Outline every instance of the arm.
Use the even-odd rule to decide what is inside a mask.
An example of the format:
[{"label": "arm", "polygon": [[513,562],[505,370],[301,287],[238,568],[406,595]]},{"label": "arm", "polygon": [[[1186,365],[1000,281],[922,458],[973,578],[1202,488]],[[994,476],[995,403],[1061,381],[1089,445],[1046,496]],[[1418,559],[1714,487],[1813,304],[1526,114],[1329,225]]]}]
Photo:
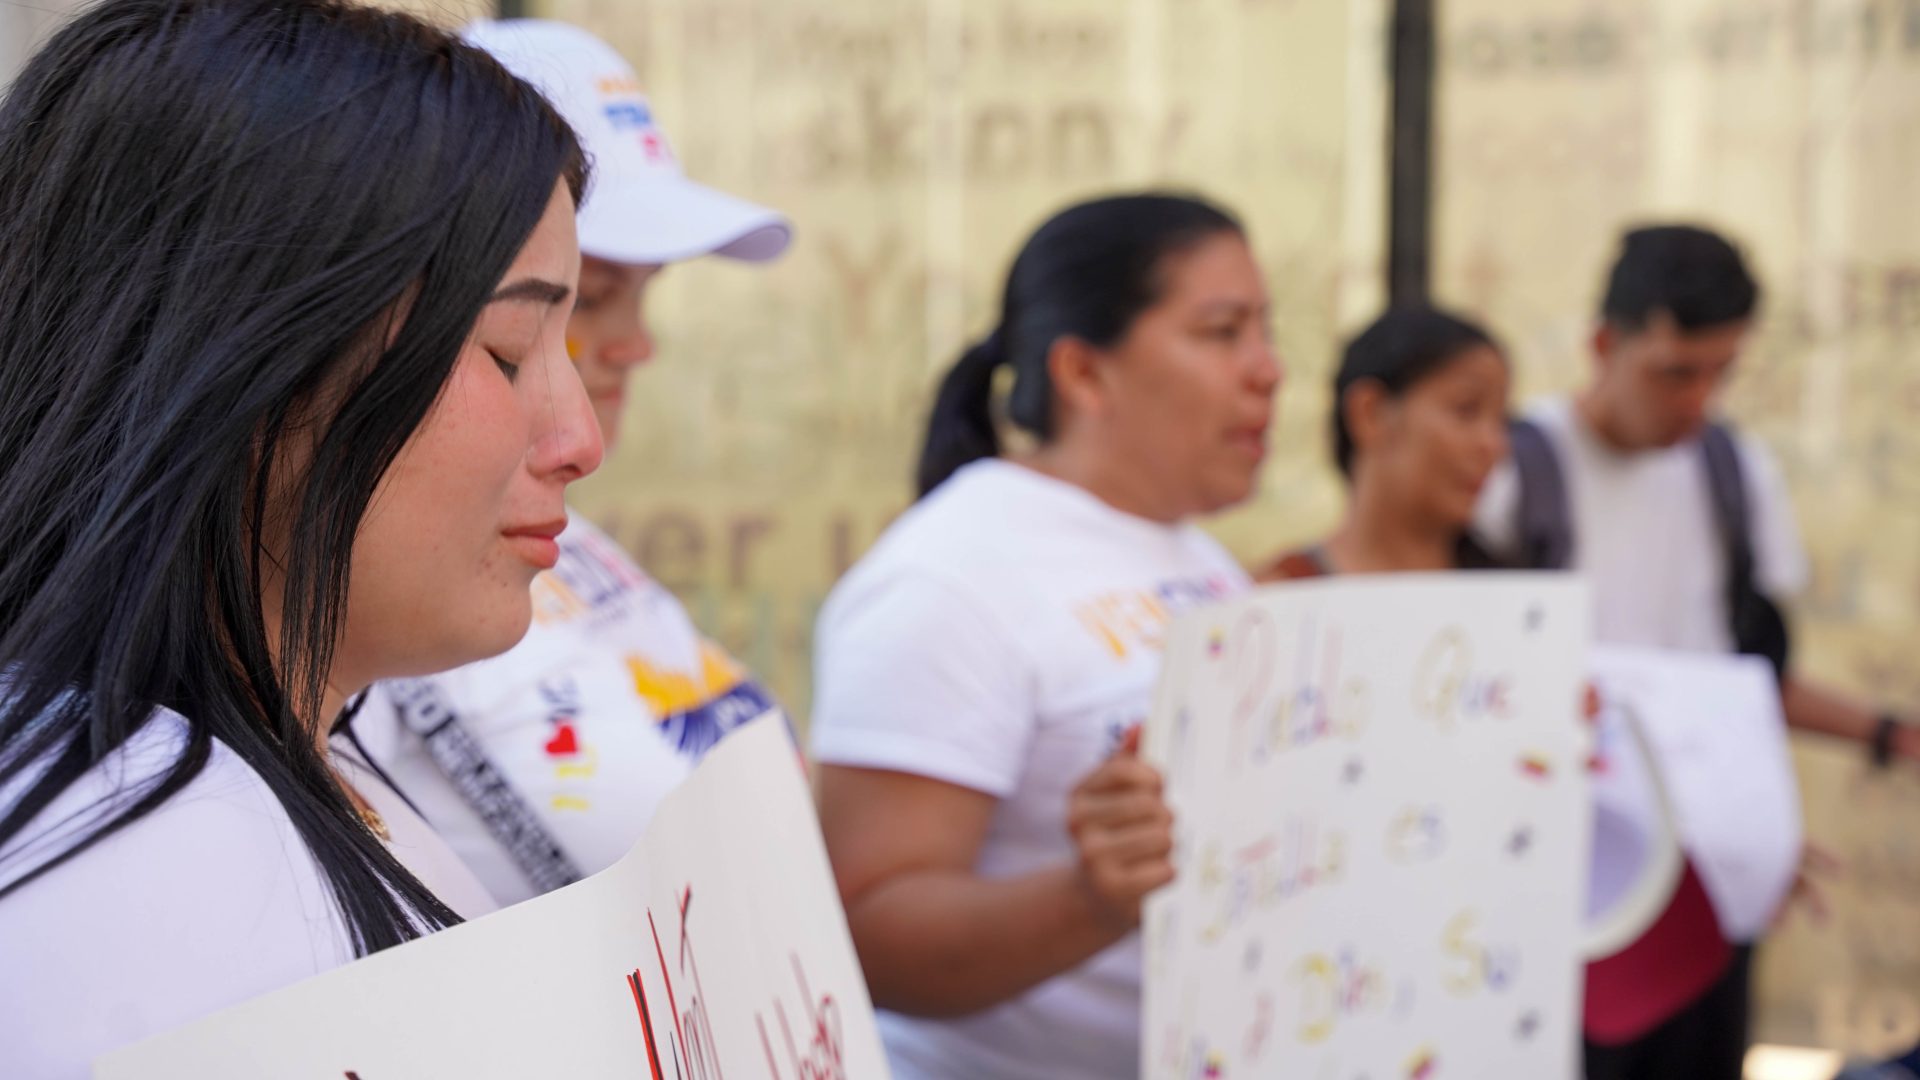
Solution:
[{"label": "arm", "polygon": [[[1860,701],[1824,685],[1790,675],[1783,686],[1782,702],[1789,727],[1797,731],[1848,739],[1871,747],[1879,729],[1882,717],[1888,715]],[[1920,763],[1920,728],[1910,723],[1902,723],[1893,730],[1890,747],[1892,758],[1912,763]]]},{"label": "arm", "polygon": [[922,1016],[958,1016],[1001,1003],[1078,966],[1137,927],[1144,895],[1171,880],[1171,816],[1161,798],[1159,775],[1127,748],[1092,772],[1072,793],[1067,825],[1077,845],[1078,860],[1016,878],[984,879],[972,870],[997,802],[992,796],[935,780],[897,772],[830,766],[818,770],[821,822],[856,946],[876,1005]]},{"label": "arm", "polygon": [[[1762,593],[1778,602],[1801,593],[1810,578],[1809,562],[1794,519],[1784,479],[1764,445],[1745,437],[1740,442],[1742,466],[1753,514],[1751,521],[1757,583]],[[1795,731],[1848,739],[1872,749],[1887,712],[1830,687],[1789,672],[1782,685],[1782,706],[1788,726]],[[1920,762],[1920,732],[1904,722],[1890,731],[1888,759]]]}]

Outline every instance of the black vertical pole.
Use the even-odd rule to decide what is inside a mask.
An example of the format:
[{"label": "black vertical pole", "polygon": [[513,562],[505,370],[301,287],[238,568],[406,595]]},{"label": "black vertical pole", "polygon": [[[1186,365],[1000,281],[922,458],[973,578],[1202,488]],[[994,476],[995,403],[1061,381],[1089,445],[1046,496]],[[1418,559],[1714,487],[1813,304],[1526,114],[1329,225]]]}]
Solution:
[{"label": "black vertical pole", "polygon": [[1389,302],[1396,304],[1426,303],[1429,295],[1431,230],[1433,114],[1436,53],[1435,0],[1394,0],[1390,48],[1390,75],[1391,85],[1388,283]]}]

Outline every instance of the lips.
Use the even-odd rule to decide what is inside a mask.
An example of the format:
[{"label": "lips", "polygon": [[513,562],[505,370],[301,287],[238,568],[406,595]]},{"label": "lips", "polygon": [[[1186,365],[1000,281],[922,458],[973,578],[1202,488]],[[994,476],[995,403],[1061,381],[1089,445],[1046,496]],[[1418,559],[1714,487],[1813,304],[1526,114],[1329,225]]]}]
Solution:
[{"label": "lips", "polygon": [[1233,428],[1228,432],[1228,440],[1257,459],[1263,459],[1267,453],[1268,445],[1269,422],[1264,422]]},{"label": "lips", "polygon": [[559,556],[557,538],[566,527],[567,523],[565,517],[554,520],[504,529],[501,534],[510,548],[527,563],[541,570],[551,569],[557,564]]}]

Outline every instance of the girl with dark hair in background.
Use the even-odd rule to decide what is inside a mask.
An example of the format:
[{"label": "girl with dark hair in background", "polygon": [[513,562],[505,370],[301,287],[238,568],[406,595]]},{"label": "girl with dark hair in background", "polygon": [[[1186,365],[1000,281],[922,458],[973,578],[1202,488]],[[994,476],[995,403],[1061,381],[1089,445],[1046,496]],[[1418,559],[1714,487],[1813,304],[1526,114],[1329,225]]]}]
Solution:
[{"label": "girl with dark hair in background", "polygon": [[324,0],[110,0],[69,23],[26,68],[0,108],[0,522],[0,1017],[0,1075],[81,1078],[97,1054],[487,910],[492,901],[445,847],[374,774],[327,740],[344,701],[377,678],[431,672],[504,650],[526,631],[533,574],[554,560],[565,486],[598,465],[600,440],[562,338],[579,262],[571,221],[584,170],[573,134],[542,99],[483,53],[411,18]]},{"label": "girl with dark hair in background", "polygon": [[1468,535],[1480,491],[1507,451],[1508,363],[1488,332],[1456,316],[1430,308],[1391,309],[1349,342],[1335,377],[1331,423],[1335,461],[1349,487],[1350,499],[1342,522],[1327,541],[1280,557],[1259,576],[1266,581],[1344,572],[1431,571],[1486,568],[1495,563]]},{"label": "girl with dark hair in background", "polygon": [[[1189,521],[1245,499],[1255,487],[1280,372],[1269,337],[1265,287],[1241,227],[1223,211],[1197,199],[1141,194],[1082,203],[1054,216],[1029,239],[1009,272],[999,326],[961,358],[940,387],[917,476],[921,498],[834,591],[820,617],[813,730],[823,828],[858,947],[898,1078],[1137,1076],[1142,970],[1136,929],[1144,895],[1172,879],[1170,819],[1155,770],[1135,758],[1135,728],[1150,710],[1165,625],[1178,610],[1243,591],[1249,582],[1230,556]],[[1003,367],[1014,376],[1006,411],[1035,445],[1002,458],[992,388]]]},{"label": "girl with dark hair in background", "polygon": [[[1346,518],[1326,542],[1278,558],[1260,577],[1267,582],[1344,573],[1438,572],[1506,567],[1469,535],[1483,487],[1508,456],[1509,368],[1502,349],[1482,327],[1431,307],[1391,309],[1351,341],[1335,378],[1332,426],[1335,461],[1351,487]],[[1621,951],[1587,966],[1584,1003],[1587,1025],[1617,1023],[1616,1016],[1661,1011],[1726,968],[1730,953],[1714,936],[1714,915],[1702,882],[1689,863],[1667,907],[1643,934]],[[1588,716],[1598,713],[1599,700],[1589,693]],[[1667,978],[1648,981],[1647,972],[1666,972]]]}]

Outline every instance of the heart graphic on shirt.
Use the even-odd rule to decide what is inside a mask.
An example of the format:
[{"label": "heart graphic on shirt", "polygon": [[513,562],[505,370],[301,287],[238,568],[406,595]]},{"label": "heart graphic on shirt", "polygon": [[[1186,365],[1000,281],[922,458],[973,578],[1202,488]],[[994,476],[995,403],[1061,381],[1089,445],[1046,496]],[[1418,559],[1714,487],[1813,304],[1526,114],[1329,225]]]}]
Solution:
[{"label": "heart graphic on shirt", "polygon": [[577,737],[573,726],[569,723],[562,723],[557,726],[556,734],[545,744],[545,752],[551,756],[570,756],[578,753]]}]

